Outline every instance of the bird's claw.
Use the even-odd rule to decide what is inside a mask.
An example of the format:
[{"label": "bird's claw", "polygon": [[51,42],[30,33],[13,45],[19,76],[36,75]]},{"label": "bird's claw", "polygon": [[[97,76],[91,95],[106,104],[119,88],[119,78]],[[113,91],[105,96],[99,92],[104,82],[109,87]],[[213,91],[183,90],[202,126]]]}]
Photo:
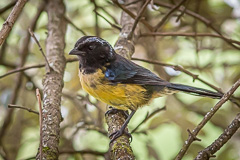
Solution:
[{"label": "bird's claw", "polygon": [[132,135],[126,131],[125,130],[124,128],[123,130],[121,129],[117,131],[116,131],[109,135],[110,139],[111,137],[110,143],[111,143],[118,138],[124,134],[128,136],[130,138],[130,142],[132,142]]},{"label": "bird's claw", "polygon": [[113,108],[109,110],[105,113],[105,116],[111,114],[115,114],[119,112],[122,112],[127,118],[129,116],[128,111],[121,110],[114,108]]}]

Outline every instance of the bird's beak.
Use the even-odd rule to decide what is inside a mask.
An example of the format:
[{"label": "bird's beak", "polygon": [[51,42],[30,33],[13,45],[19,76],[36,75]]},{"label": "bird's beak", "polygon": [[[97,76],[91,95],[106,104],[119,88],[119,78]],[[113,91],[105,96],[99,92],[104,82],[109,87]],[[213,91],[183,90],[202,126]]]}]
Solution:
[{"label": "bird's beak", "polygon": [[75,49],[72,49],[69,53],[69,55],[79,55],[80,56],[85,54],[85,52],[84,51],[80,51],[74,48]]}]

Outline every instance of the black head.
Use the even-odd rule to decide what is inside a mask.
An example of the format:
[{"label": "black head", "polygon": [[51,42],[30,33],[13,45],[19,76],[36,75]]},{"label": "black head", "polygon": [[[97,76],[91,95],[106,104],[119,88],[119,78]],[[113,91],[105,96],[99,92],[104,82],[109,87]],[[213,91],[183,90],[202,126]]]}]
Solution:
[{"label": "black head", "polygon": [[85,67],[100,66],[105,64],[109,62],[115,58],[115,52],[111,45],[106,41],[98,37],[92,36],[84,36],[77,41],[74,47],[75,48],[70,51],[69,55],[76,55],[79,57],[81,65],[82,65]]}]

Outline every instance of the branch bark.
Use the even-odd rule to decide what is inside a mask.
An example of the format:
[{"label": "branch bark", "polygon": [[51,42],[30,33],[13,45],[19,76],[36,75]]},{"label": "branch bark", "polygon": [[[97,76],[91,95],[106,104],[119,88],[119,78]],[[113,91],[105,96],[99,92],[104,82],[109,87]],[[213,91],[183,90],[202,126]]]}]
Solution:
[{"label": "branch bark", "polygon": [[177,156],[175,160],[181,160],[184,155],[190,146],[193,141],[198,140],[199,140],[196,136],[205,125],[213,116],[223,104],[227,101],[240,85],[240,79],[238,79],[238,80],[227,93],[225,93],[218,103],[212,108],[211,107],[211,111],[207,112],[203,119],[198,125],[192,132],[188,131],[189,132],[189,136],[187,140],[185,142]]},{"label": "branch bark", "polygon": [[224,131],[219,137],[219,138],[215,140],[212,144],[203,150],[199,152],[195,160],[207,160],[212,157],[215,157],[214,154],[215,153],[234,135],[239,128],[240,126],[240,113],[238,113],[234,120],[232,122]]},{"label": "branch bark", "polygon": [[[52,0],[47,2],[48,24],[48,35],[46,43],[46,56],[52,70],[46,73],[43,82],[43,108],[42,112],[43,120],[42,124],[43,128],[42,129],[42,140],[43,138],[42,145],[43,149],[42,158],[45,159],[58,159],[59,153],[58,148],[60,127],[60,123],[62,120],[60,109],[61,103],[61,97],[63,85],[63,78],[66,61],[64,55],[65,42],[64,41],[66,29],[66,23],[64,18],[65,8],[64,4],[62,0]],[[36,158],[39,159],[39,152]]]},{"label": "branch bark", "polygon": [[[135,20],[125,12],[123,10],[121,17],[121,23],[122,29],[120,34],[118,40],[115,45],[115,51],[126,58],[130,59],[132,55],[134,52],[134,44],[138,38],[140,34],[138,26],[136,29],[131,39],[132,40],[128,40],[128,36],[131,32],[132,31]],[[111,159],[117,159],[122,160],[135,159],[134,156],[133,152],[130,145],[129,137],[125,135],[123,135],[111,143],[110,146]],[[106,119],[108,126],[108,134],[110,135],[114,132],[120,129],[124,122],[125,122],[126,118],[125,114],[122,112],[118,112],[118,113],[110,115],[106,114]],[[137,12],[140,8],[142,3],[135,3],[126,7],[129,11],[130,10],[137,15]],[[128,0],[124,3],[129,3],[135,0]],[[118,4],[118,2],[114,0],[115,1],[113,2]]]},{"label": "branch bark", "polygon": [[0,32],[0,47],[4,41],[7,37],[11,30],[15,22],[19,16],[23,8],[27,1],[28,0],[18,0],[16,4],[10,14],[7,19],[4,23],[2,28]]}]

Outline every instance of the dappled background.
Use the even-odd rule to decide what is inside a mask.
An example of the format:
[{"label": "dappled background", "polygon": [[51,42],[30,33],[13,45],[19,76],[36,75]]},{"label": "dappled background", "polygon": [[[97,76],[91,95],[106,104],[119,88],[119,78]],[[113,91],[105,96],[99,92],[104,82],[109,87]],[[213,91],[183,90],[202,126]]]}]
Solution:
[{"label": "dappled background", "polygon": [[[156,31],[163,34],[153,36],[145,25],[140,22],[141,32],[135,48],[134,58],[149,60],[147,63],[137,60],[135,62],[151,70],[167,81],[213,90],[218,88],[225,92],[240,78],[240,20],[240,2],[232,0],[209,0],[193,1],[187,0],[184,4],[188,11],[197,13],[212,23],[206,23],[184,12],[175,11],[161,27]],[[109,139],[107,135],[107,126],[103,115],[107,109],[106,104],[98,101],[83,91],[80,85],[78,75],[78,61],[72,61],[73,57],[68,55],[77,40],[84,35],[97,35],[108,41],[113,46],[119,35],[121,27],[119,23],[122,10],[110,1],[104,0],[65,0],[66,12],[65,19],[68,23],[65,39],[66,44],[65,51],[65,56],[68,61],[65,70],[61,109],[63,120],[61,124],[60,151],[71,150],[91,150],[95,152],[89,154],[67,153],[61,152],[59,159],[86,159],[91,160],[104,159],[104,153],[109,149]],[[7,154],[10,159],[26,159],[36,156],[39,144],[39,119],[37,115],[20,109],[14,109],[9,120],[9,113],[8,104],[12,103],[12,97],[16,94],[15,104],[38,111],[38,104],[35,93],[36,88],[43,89],[42,80],[46,70],[41,65],[24,71],[21,77],[20,84],[16,84],[18,72],[1,78],[1,76],[18,67],[22,62],[22,55],[26,57],[22,66],[31,66],[46,63],[37,45],[32,38],[27,45],[29,49],[24,49],[26,36],[29,35],[28,28],[39,11],[41,0],[29,0],[25,6],[12,31],[0,50],[0,127],[6,131],[0,138],[0,159]],[[145,119],[146,115],[152,113],[157,110],[154,115],[141,125],[133,134],[132,148],[137,160],[169,160],[175,157],[188,137],[187,129],[193,130],[204,116],[218,101],[208,98],[203,98],[179,93],[169,96],[155,99],[148,105],[138,110],[128,126],[130,132]],[[193,143],[183,160],[193,159],[199,151],[211,144],[223,131],[227,127],[240,110],[233,103],[227,102],[201,131],[198,136],[202,141]],[[144,20],[153,26],[157,25],[170,9],[162,4],[174,5],[178,0],[161,1],[157,0],[148,5]],[[240,132],[238,131],[232,138],[216,155],[218,160],[225,160],[229,159],[236,160],[240,158]],[[45,52],[45,41],[47,37],[47,12],[41,11],[34,32]],[[0,1],[0,24],[4,23],[11,10],[11,6],[6,10],[6,6],[11,5],[9,0]],[[191,75],[178,71],[170,67],[154,64],[156,61],[173,65],[179,65],[193,74]],[[216,33],[214,29],[222,33],[228,40],[220,36],[210,36]],[[8,127],[3,128],[3,123],[9,121]],[[240,97],[239,88],[234,95]],[[198,78],[212,85],[207,85],[197,79]],[[196,33],[206,33],[198,37]],[[179,33],[189,33],[189,35],[183,35]],[[161,110],[164,106],[166,110]]]}]

